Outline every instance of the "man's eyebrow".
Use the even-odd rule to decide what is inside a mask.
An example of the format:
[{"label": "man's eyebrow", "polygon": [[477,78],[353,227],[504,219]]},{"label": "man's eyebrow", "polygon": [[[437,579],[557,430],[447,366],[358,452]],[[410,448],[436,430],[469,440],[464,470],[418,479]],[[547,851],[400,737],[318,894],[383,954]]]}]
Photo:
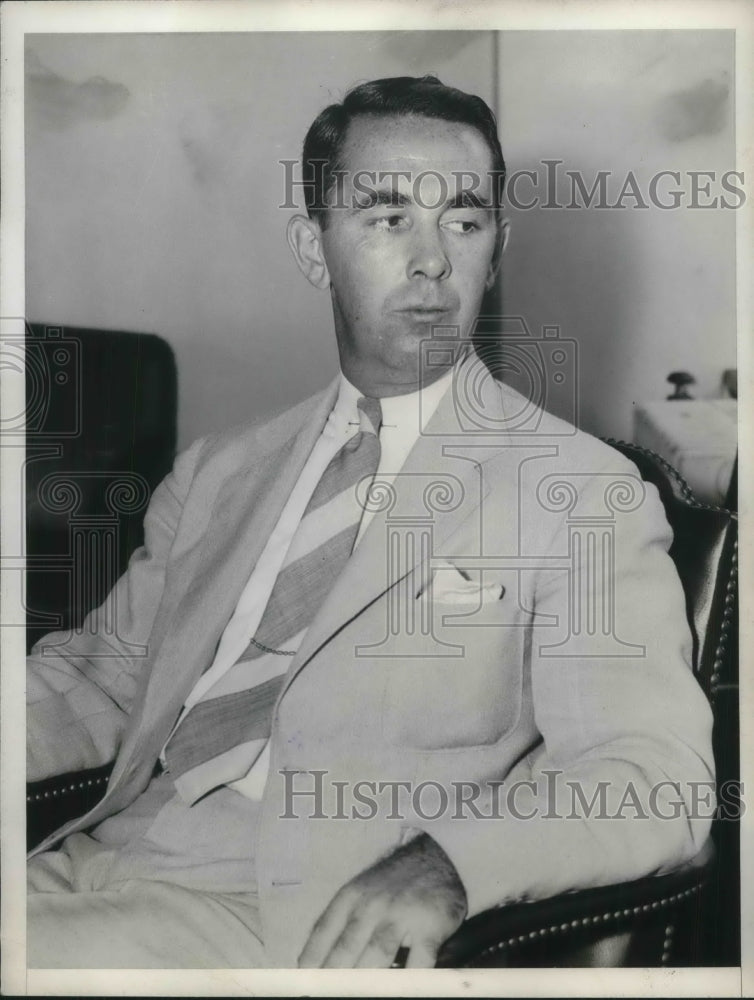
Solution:
[{"label": "man's eyebrow", "polygon": [[[377,189],[365,187],[361,190],[357,190],[353,197],[351,211],[357,212],[374,208],[380,206],[394,208],[401,208],[414,203],[414,199],[411,194],[403,192],[394,187]],[[461,190],[451,197],[447,199],[442,207],[446,210],[463,208],[489,210],[492,206],[490,202],[481,197],[472,190]]]},{"label": "man's eyebrow", "polygon": [[412,202],[411,196],[398,190],[396,187],[378,189],[368,188],[358,191],[354,196],[353,206],[356,210],[369,209],[377,206],[398,207],[404,207]]},{"label": "man's eyebrow", "polygon": [[490,202],[479,197],[474,191],[468,190],[462,190],[447,202],[447,208],[464,208],[489,209],[491,206]]}]

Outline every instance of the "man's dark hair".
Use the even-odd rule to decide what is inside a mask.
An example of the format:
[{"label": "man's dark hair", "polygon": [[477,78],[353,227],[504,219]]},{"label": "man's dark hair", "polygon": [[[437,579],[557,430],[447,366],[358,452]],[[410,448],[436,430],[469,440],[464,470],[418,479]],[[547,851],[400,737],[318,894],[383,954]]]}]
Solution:
[{"label": "man's dark hair", "polygon": [[327,211],[326,199],[335,184],[336,172],[343,170],[342,154],[350,122],[360,115],[414,115],[467,125],[477,130],[485,140],[492,156],[493,204],[499,215],[505,174],[505,166],[494,114],[482,98],[445,85],[435,76],[427,75],[423,77],[393,77],[363,83],[351,89],[341,103],[329,105],[318,116],[310,127],[304,141],[302,161],[306,209],[310,217],[317,219],[324,229]]}]

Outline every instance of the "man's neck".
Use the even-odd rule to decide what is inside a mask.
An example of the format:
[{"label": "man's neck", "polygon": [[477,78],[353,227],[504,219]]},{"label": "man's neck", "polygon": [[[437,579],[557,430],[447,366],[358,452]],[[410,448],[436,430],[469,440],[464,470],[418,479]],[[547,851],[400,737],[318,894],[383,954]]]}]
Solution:
[{"label": "man's neck", "polygon": [[345,378],[363,395],[380,399],[409,395],[424,390],[444,378],[468,356],[468,349],[457,351],[455,361],[452,365],[428,367],[403,381],[400,380],[400,374],[395,378],[371,376],[359,367],[341,360],[341,370]]}]

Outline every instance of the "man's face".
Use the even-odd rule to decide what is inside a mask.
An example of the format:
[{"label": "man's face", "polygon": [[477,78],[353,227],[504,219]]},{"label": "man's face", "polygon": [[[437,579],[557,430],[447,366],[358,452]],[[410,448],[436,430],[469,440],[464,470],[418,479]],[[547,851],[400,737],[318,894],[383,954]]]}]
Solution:
[{"label": "man's face", "polygon": [[[499,234],[493,204],[492,156],[482,136],[469,126],[416,116],[361,116],[350,125],[343,152],[344,177],[339,191],[333,191],[325,230],[321,234],[320,247],[329,277],[338,345],[343,372],[363,393],[392,396],[419,387],[421,343],[438,327],[458,328],[463,339],[469,336],[485,290],[494,280]],[[458,195],[475,187],[476,199]],[[443,372],[433,367],[432,377]]]}]

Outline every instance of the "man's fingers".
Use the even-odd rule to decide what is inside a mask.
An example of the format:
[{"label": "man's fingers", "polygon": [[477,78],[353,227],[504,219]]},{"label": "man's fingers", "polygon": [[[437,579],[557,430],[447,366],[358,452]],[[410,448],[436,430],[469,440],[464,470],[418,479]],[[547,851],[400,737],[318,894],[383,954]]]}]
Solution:
[{"label": "man's fingers", "polygon": [[400,933],[395,924],[385,924],[375,929],[368,942],[355,963],[355,968],[390,968],[401,945],[404,936]]},{"label": "man's fingers", "polygon": [[324,968],[356,968],[358,958],[369,945],[375,934],[375,927],[379,918],[373,908],[366,907],[361,910],[352,909],[345,927],[320,966]]},{"label": "man's fingers", "polygon": [[300,968],[317,968],[322,966],[323,961],[341,935],[349,920],[353,906],[353,895],[346,887],[338,892],[316,922],[304,947],[299,957],[298,963]]},{"label": "man's fingers", "polygon": [[434,968],[439,948],[439,944],[427,941],[420,940],[411,943],[409,952],[405,967],[406,969],[415,968]]}]

